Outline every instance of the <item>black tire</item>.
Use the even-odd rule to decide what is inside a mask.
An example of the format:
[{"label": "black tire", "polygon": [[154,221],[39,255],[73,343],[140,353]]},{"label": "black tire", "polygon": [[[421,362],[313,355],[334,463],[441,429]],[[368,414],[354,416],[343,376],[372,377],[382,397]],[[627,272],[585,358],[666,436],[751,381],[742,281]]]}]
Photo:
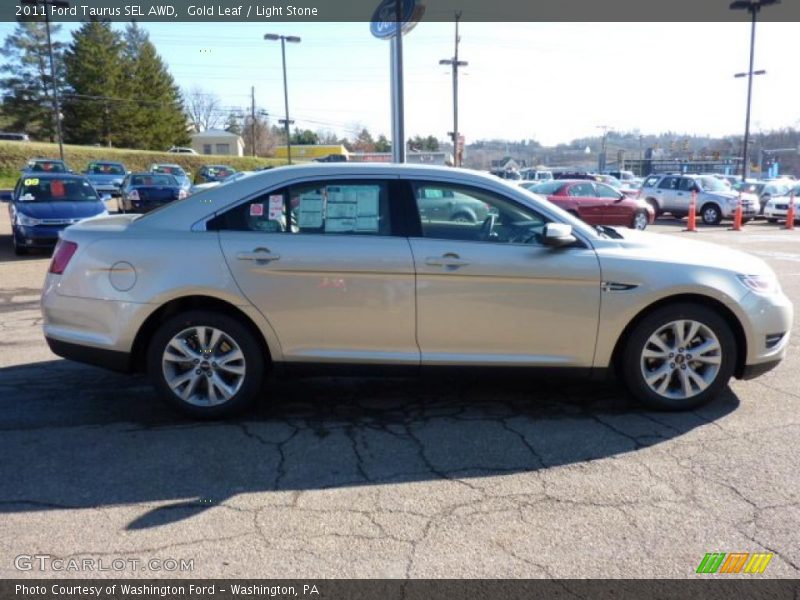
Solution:
[{"label": "black tire", "polygon": [[767,222],[773,224],[778,223],[779,220],[775,218],[767,218]]},{"label": "black tire", "polygon": [[476,219],[474,215],[466,212],[459,212],[452,215],[450,220],[454,222],[476,223]]},{"label": "black tire", "polygon": [[722,213],[720,207],[714,203],[710,203],[703,205],[699,212],[702,222],[707,225],[718,225],[722,219]]},{"label": "black tire", "polygon": [[[182,412],[195,418],[214,419],[226,417],[241,412],[255,400],[262,388],[266,366],[266,359],[256,337],[248,327],[238,320],[224,314],[207,310],[193,310],[173,316],[161,324],[153,336],[148,347],[146,357],[147,371],[158,394],[162,399]],[[162,365],[162,357],[167,346],[174,336],[193,326],[204,326],[217,328],[232,339],[240,348],[244,357],[245,371],[244,380],[236,393],[223,403],[210,406],[200,406],[184,400],[177,396],[167,383]]]},{"label": "black tire", "polygon": [[[646,407],[658,410],[671,411],[691,410],[710,401],[724,389],[733,374],[736,361],[736,341],[729,324],[719,313],[705,306],[691,303],[677,303],[659,308],[646,315],[634,327],[630,333],[624,347],[619,368],[624,383],[634,398]],[[650,337],[663,326],[680,319],[691,319],[709,328],[717,338],[721,351],[719,369],[716,376],[706,389],[695,395],[683,398],[670,398],[659,394],[649,386],[645,380],[641,362],[642,354]]]},{"label": "black tire", "polygon": [[29,249],[26,247],[18,244],[16,236],[12,228],[12,240],[14,252],[15,256],[23,256],[29,254]]}]

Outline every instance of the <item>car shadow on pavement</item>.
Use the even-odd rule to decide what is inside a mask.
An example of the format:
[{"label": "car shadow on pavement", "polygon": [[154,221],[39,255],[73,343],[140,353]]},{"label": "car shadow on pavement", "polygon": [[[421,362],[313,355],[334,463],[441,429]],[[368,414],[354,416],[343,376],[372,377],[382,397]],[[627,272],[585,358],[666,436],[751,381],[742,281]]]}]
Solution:
[{"label": "car shadow on pavement", "polygon": [[[49,258],[52,254],[52,250],[44,249],[31,249],[28,254],[18,256],[14,253],[13,242],[13,237],[9,234],[0,234],[0,263],[12,261],[33,260],[45,258]],[[0,210],[2,210],[1,205]]]},{"label": "car shadow on pavement", "polygon": [[151,528],[183,520],[242,494],[291,492],[376,485],[424,483],[456,479],[469,485],[478,479],[545,470],[638,451],[708,425],[735,410],[740,402],[729,388],[714,402],[696,411],[680,413],[647,412],[631,405],[616,384],[481,376],[466,374],[435,378],[319,378],[280,380],[266,386],[264,402],[239,418],[220,422],[189,421],[160,402],[144,376],[128,377],[61,360],[0,369],[0,425],[4,439],[0,478],[4,482],[0,513],[143,504],[152,506],[126,526],[131,530]]}]

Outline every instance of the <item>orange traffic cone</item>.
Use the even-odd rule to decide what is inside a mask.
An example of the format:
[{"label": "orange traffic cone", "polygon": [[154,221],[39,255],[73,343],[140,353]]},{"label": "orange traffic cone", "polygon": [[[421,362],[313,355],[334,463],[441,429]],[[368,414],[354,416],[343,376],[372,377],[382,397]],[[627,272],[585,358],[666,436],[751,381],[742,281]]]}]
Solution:
[{"label": "orange traffic cone", "polygon": [[693,232],[697,232],[696,221],[696,199],[697,195],[695,191],[693,191],[689,207],[688,219],[687,223],[687,227],[684,231]]},{"label": "orange traffic cone", "polygon": [[734,214],[734,218],[732,230],[735,231],[742,231],[742,195],[740,191],[738,199],[737,207]]},{"label": "orange traffic cone", "polygon": [[790,198],[787,213],[785,229],[790,230],[794,230],[795,210],[795,196],[793,191],[790,195]]}]

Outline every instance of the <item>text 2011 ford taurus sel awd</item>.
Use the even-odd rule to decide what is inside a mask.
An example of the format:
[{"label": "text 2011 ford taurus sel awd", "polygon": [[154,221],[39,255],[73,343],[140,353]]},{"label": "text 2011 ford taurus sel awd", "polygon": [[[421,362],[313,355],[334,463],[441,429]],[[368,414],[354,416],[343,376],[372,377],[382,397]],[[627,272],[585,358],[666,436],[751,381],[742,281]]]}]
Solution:
[{"label": "text 2011 ford taurus sel awd", "polygon": [[[589,374],[617,371],[635,398],[654,408],[687,409],[707,401],[725,387],[731,376],[750,378],[771,369],[785,356],[794,311],[771,270],[757,258],[725,248],[655,234],[590,227],[541,198],[491,176],[455,169],[390,165],[322,164],[279,168],[219,186],[141,216],[121,215],[95,219],[67,228],[55,252],[43,292],[44,332],[52,350],[61,356],[126,371],[147,370],[162,397],[196,416],[220,416],[241,408],[256,398],[266,375],[289,367],[374,366],[439,367],[446,366],[544,368]],[[480,220],[455,219],[451,210],[431,210],[429,199],[439,197],[484,208]]]}]

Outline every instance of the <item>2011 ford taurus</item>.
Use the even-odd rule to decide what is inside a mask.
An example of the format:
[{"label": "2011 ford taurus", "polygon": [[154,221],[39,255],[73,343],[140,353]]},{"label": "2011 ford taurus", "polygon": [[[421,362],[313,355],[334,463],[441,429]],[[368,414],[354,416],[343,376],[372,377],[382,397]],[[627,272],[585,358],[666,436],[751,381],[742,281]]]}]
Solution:
[{"label": "2011 ford taurus", "polygon": [[[595,377],[618,372],[634,397],[651,407],[675,410],[692,408],[715,397],[732,377],[751,378],[774,367],[786,354],[794,310],[769,267],[757,258],[725,248],[664,235],[590,227],[544,199],[494,177],[464,170],[400,165],[319,164],[274,169],[213,188],[143,215],[119,215],[91,220],[66,229],[54,255],[43,291],[44,334],[52,350],[61,356],[124,371],[148,371],[161,397],[195,416],[217,417],[242,409],[260,394],[265,377],[295,369],[374,367],[440,368],[456,366],[543,369]],[[457,220],[423,210],[427,197],[467,198],[483,208],[481,220]]]}]

